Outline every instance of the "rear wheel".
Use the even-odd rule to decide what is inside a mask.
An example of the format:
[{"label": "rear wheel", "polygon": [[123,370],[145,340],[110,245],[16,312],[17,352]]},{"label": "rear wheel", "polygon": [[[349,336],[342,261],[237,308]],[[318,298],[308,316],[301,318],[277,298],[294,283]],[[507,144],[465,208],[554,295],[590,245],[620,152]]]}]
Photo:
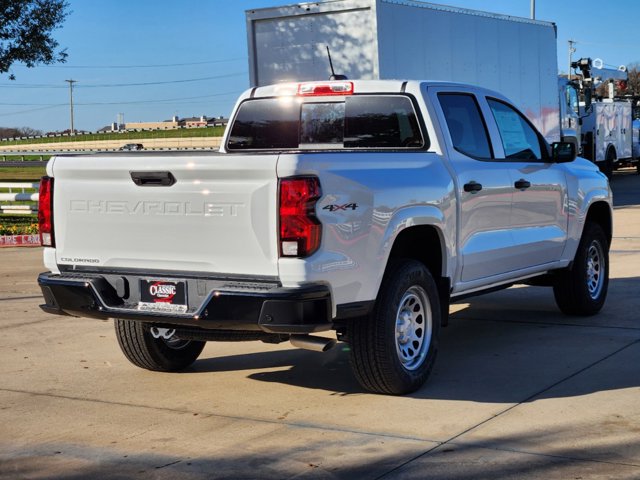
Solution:
[{"label": "rear wheel", "polygon": [[563,271],[558,277],[554,285],[554,294],[557,305],[563,313],[570,315],[589,316],[598,313],[603,306],[607,295],[609,279],[608,254],[608,241],[600,225],[592,222],[587,222],[571,268]]},{"label": "rear wheel", "polygon": [[364,388],[375,393],[402,394],[413,392],[422,386],[432,370],[437,353],[441,314],[438,293],[434,279],[424,265],[414,260],[396,260],[388,268],[382,283],[372,317],[350,321],[348,336],[351,346],[351,363],[355,376]]},{"label": "rear wheel", "polygon": [[176,337],[172,330],[156,329],[152,334],[152,328],[149,324],[128,320],[115,319],[115,326],[116,335],[121,349],[127,359],[136,366],[153,371],[176,372],[184,369],[191,365],[198,358],[206,343],[205,341],[183,340]]},{"label": "rear wheel", "polygon": [[600,162],[600,170],[608,177],[606,178],[612,179],[613,175],[614,165],[616,158],[617,158],[616,153],[614,148],[610,148],[607,150],[606,159],[602,162]]}]

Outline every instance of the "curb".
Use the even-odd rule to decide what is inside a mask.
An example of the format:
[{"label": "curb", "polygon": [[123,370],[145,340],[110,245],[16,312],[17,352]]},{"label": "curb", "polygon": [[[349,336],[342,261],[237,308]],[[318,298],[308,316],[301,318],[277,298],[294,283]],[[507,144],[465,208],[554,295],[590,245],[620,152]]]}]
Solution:
[{"label": "curb", "polygon": [[4,235],[0,237],[0,248],[5,247],[17,247],[21,246],[28,247],[37,247],[41,246],[40,241],[39,235]]}]

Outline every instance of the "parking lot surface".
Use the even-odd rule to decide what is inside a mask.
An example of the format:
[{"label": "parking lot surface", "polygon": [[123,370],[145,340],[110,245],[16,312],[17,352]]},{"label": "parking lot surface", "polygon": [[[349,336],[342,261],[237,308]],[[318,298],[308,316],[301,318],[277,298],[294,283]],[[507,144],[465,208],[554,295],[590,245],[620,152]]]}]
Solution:
[{"label": "parking lot surface", "polygon": [[40,248],[7,248],[0,251],[0,479],[88,478],[193,479],[211,478],[516,479],[640,479],[640,177],[629,171],[617,173],[613,181],[615,208],[609,296],[604,311],[592,318],[575,318],[562,315],[555,306],[551,289],[519,286],[452,305],[450,326],[443,330],[439,357],[429,382],[417,393],[400,398],[364,393],[349,370],[347,345],[342,344],[325,354],[294,349],[290,344],[237,343],[209,343],[193,367],[181,374],[152,373],[130,365],[119,350],[111,322],[47,315],[41,311],[37,275],[42,269]]}]

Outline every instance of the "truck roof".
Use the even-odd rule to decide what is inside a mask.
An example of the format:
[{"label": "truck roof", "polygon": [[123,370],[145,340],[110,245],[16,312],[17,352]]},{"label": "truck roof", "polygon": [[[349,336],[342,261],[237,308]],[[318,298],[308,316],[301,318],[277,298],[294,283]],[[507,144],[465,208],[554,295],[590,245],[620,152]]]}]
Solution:
[{"label": "truck roof", "polygon": [[296,95],[298,93],[300,85],[315,85],[319,86],[338,85],[343,84],[348,85],[352,85],[352,94],[391,93],[417,92],[423,87],[453,87],[463,91],[482,93],[487,93],[500,98],[505,98],[502,94],[479,86],[455,82],[428,80],[346,80],[321,80],[310,82],[300,82],[282,83],[253,88],[248,90],[241,96],[240,100],[251,98],[261,98]]}]

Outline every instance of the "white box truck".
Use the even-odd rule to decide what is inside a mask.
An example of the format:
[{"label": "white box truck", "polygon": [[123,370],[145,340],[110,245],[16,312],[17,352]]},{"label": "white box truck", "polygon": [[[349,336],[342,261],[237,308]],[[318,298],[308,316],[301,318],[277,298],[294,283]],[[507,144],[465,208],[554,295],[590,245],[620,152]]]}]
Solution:
[{"label": "white box truck", "polygon": [[563,79],[559,89],[557,65],[556,28],[554,23],[414,1],[378,0],[337,0],[251,10],[246,12],[248,38],[250,78],[252,87],[290,81],[326,80],[332,74],[327,51],[329,47],[335,72],[351,79],[426,79],[474,84],[501,92],[515,103],[551,143],[560,139],[578,144],[578,118],[567,99],[578,96],[566,94],[567,82]]}]

